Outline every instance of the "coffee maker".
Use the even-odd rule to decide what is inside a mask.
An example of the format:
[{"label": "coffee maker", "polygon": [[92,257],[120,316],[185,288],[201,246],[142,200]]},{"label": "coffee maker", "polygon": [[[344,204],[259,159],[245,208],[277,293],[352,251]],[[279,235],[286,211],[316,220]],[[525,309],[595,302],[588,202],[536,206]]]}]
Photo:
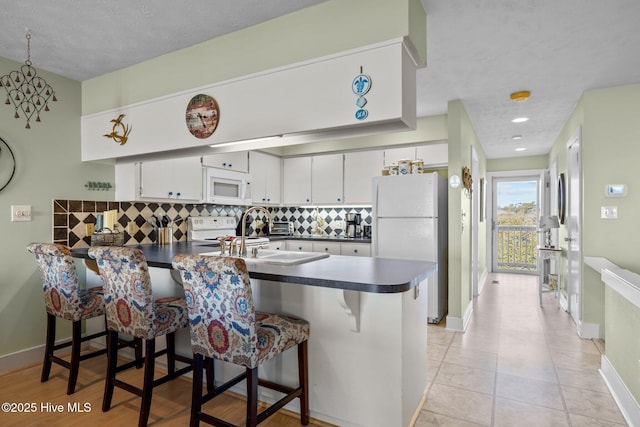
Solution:
[{"label": "coffee maker", "polygon": [[356,229],[356,225],[355,214],[353,213],[350,213],[346,214],[346,236],[349,238],[353,238],[355,237]]},{"label": "coffee maker", "polygon": [[353,238],[357,237],[361,235],[361,214],[352,213],[348,213],[346,216],[346,236],[349,238]]}]

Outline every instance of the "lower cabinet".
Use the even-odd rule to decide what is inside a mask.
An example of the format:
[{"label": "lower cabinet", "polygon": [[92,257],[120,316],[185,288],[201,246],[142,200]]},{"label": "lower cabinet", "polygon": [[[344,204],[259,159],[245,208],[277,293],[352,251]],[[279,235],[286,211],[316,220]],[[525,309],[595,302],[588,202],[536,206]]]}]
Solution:
[{"label": "lower cabinet", "polygon": [[341,243],[341,250],[340,255],[356,256],[360,256],[371,257],[371,245],[368,243]]},{"label": "lower cabinet", "polygon": [[286,241],[281,241],[271,242],[270,249],[279,249],[292,251],[328,253],[332,255],[363,256],[371,256],[371,245],[368,243],[342,242],[320,241],[310,241],[288,240]]},{"label": "lower cabinet", "polygon": [[322,242],[314,241],[312,247],[313,245],[313,252],[317,252],[328,253],[334,255],[341,255],[341,243],[337,242]]}]

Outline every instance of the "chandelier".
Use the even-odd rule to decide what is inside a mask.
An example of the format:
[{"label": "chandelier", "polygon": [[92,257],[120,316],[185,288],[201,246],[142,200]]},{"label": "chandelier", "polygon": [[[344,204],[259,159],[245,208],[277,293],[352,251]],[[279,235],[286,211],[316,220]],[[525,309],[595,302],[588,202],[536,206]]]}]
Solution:
[{"label": "chandelier", "polygon": [[35,113],[36,118],[35,121],[40,123],[40,111],[49,111],[48,100],[57,101],[53,88],[41,77],[37,76],[30,59],[30,42],[31,36],[28,32],[26,35],[27,43],[27,59],[21,67],[19,71],[13,71],[0,77],[0,86],[6,90],[7,96],[5,103],[7,105],[13,105],[15,112],[14,118],[20,118],[19,109],[25,117],[27,122],[25,128],[30,129],[30,121]]}]

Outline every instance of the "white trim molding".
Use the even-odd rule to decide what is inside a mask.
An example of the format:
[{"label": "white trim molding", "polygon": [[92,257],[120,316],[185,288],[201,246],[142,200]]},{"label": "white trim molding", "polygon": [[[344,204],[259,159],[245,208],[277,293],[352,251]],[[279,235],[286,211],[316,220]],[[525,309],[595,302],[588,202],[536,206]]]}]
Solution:
[{"label": "white trim molding", "polygon": [[469,324],[473,310],[473,301],[470,301],[464,314],[462,318],[458,317],[448,316],[446,318],[446,330],[461,332],[465,332]]},{"label": "white trim molding", "polygon": [[600,325],[595,323],[579,322],[577,328],[577,332],[580,338],[587,339],[597,339],[602,338],[600,335]]},{"label": "white trim molding", "polygon": [[602,355],[600,373],[603,378],[613,397],[621,411],[622,415],[630,426],[636,426],[640,425],[640,406],[624,383],[622,379],[608,359],[606,355]]}]

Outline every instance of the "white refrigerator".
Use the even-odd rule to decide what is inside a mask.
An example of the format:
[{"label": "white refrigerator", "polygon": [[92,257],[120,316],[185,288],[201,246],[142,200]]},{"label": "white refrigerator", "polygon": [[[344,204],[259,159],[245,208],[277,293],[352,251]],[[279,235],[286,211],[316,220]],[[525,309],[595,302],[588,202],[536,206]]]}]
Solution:
[{"label": "white refrigerator", "polygon": [[448,291],[447,276],[448,219],[447,180],[436,173],[373,177],[372,243],[374,257],[409,259],[430,261],[438,264],[437,273],[428,278],[427,311],[429,323],[440,323],[447,311],[447,295]]}]

